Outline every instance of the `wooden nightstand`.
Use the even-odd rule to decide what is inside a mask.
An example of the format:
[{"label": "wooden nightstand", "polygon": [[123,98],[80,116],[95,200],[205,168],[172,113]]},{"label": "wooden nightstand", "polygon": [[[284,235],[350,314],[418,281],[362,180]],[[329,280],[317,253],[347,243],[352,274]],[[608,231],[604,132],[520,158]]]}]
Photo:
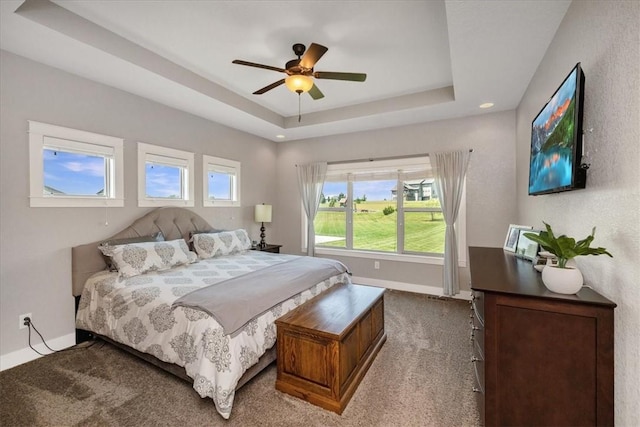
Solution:
[{"label": "wooden nightstand", "polygon": [[280,253],[280,249],[283,245],[271,244],[266,244],[263,248],[259,245],[256,246],[251,248],[253,250],[275,253]]}]

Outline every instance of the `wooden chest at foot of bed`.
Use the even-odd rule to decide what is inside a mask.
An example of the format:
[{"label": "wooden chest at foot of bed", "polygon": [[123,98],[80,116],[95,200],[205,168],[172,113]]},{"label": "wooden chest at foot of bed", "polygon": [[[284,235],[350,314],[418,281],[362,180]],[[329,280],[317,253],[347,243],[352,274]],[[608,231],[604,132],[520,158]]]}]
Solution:
[{"label": "wooden chest at foot of bed", "polygon": [[337,413],[342,413],[386,339],[384,328],[384,289],[366,286],[349,284],[336,286],[276,320],[277,330],[277,374],[276,389]]}]

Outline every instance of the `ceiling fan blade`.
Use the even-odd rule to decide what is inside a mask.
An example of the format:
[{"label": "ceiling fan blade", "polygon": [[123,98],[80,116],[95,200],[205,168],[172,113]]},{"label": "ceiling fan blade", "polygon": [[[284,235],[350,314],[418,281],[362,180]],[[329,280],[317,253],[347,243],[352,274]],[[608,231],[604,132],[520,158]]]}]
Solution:
[{"label": "ceiling fan blade", "polygon": [[315,84],[314,84],[308,93],[315,101],[324,97],[324,95],[318,88]]},{"label": "ceiling fan blade", "polygon": [[320,79],[324,79],[341,80],[352,81],[365,82],[367,75],[364,73],[356,73],[334,72],[329,72],[320,71],[312,73],[314,77]]},{"label": "ceiling fan blade", "polygon": [[251,62],[240,60],[233,60],[232,63],[242,65],[248,66],[265,69],[271,70],[279,72],[284,72],[286,71],[282,68],[275,67]]},{"label": "ceiling fan blade", "polygon": [[281,79],[281,80],[275,82],[252,93],[255,95],[260,95],[285,83],[285,79]]},{"label": "ceiling fan blade", "polygon": [[312,69],[316,63],[328,50],[328,48],[324,46],[318,44],[312,43],[306,51],[302,57],[299,65],[304,68]]}]

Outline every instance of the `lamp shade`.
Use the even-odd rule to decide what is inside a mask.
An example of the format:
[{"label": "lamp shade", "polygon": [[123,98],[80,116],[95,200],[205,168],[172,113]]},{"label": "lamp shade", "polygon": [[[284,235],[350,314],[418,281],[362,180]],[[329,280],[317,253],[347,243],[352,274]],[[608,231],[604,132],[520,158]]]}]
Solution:
[{"label": "lamp shade", "polygon": [[261,204],[255,206],[255,211],[254,216],[255,222],[266,222],[268,223],[272,221],[272,206],[270,205]]},{"label": "lamp shade", "polygon": [[314,85],[312,77],[301,75],[289,75],[285,80],[285,84],[290,91],[295,92],[308,92]]}]

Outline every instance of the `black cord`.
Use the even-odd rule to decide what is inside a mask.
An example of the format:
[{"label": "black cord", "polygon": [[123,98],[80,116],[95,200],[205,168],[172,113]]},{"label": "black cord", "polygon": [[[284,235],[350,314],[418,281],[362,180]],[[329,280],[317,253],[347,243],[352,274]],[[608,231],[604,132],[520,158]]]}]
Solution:
[{"label": "black cord", "polygon": [[55,350],[49,347],[42,335],[37,329],[33,323],[33,322],[30,318],[27,323],[28,329],[28,344],[31,349],[38,354],[44,357],[46,354],[41,353],[32,346],[31,341],[31,327],[38,334],[46,348],[50,350],[51,352],[56,353],[68,351],[73,350],[83,349],[87,349],[91,347],[95,344],[95,340],[92,341],[90,345],[80,347],[77,345],[64,349],[59,350]]},{"label": "black cord", "polygon": [[38,354],[42,356],[45,356],[45,354],[41,353],[37,350],[31,345],[31,322],[29,322],[27,326],[28,326],[28,344],[30,348]]},{"label": "black cord", "polygon": [[41,334],[40,333],[33,324],[32,321],[29,321],[29,326],[33,328],[35,332],[39,335],[42,341],[46,348],[53,352],[57,352],[61,350],[55,350],[48,346],[48,345]]}]

